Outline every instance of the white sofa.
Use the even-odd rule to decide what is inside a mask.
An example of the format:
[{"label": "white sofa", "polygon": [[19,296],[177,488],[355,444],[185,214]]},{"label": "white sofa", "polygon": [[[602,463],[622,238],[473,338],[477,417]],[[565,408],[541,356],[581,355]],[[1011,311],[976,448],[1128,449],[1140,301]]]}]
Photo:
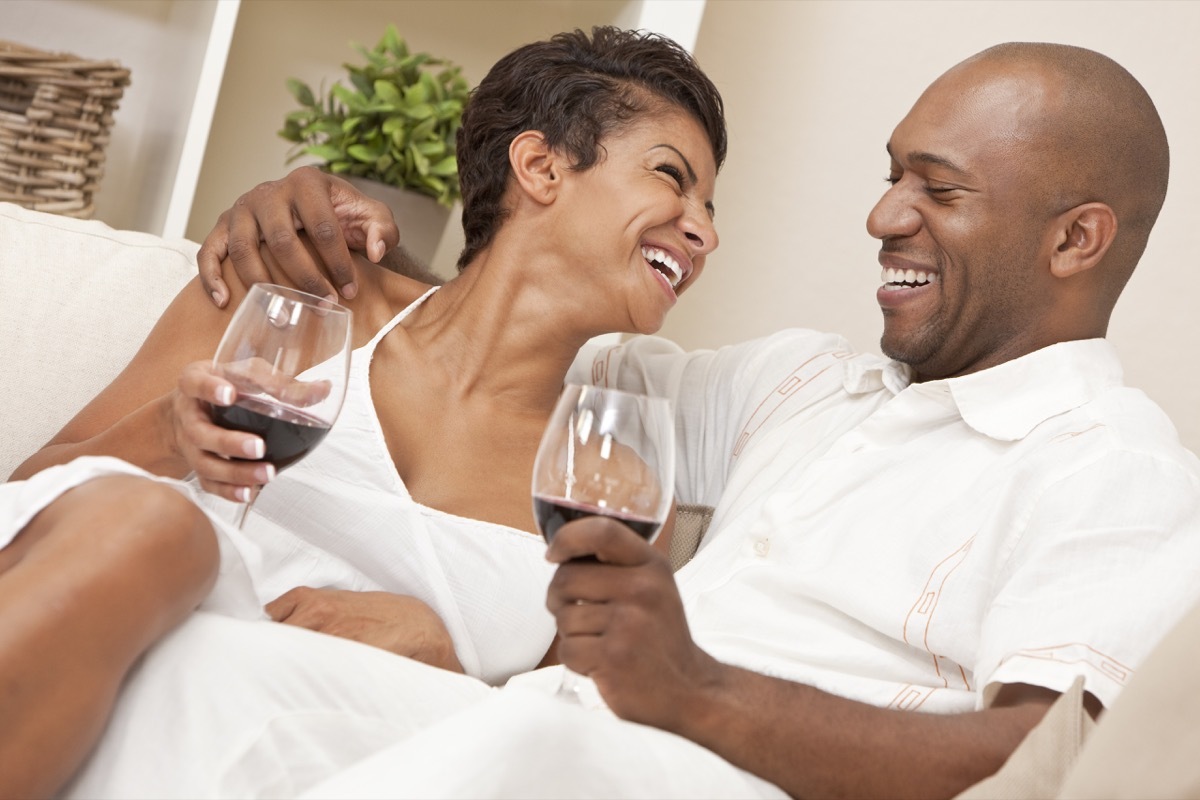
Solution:
[{"label": "white sofa", "polygon": [[45,443],[126,365],[170,300],[196,274],[195,255],[199,245],[185,240],[170,241],[144,233],[115,230],[102,223],[31,211],[9,203],[0,203],[0,335],[6,365],[0,387],[0,480],[6,479],[24,459]]},{"label": "white sofa", "polygon": [[[28,210],[0,202],[0,336],[7,365],[0,386],[0,480],[52,436],[124,367],[171,299],[195,276],[196,243],[113,229],[98,221],[83,221]],[[1042,725],[1042,738],[1031,736],[1005,771],[963,795],[972,798],[1055,796],[1066,775],[1062,797],[1200,797],[1200,761],[1193,756],[1200,746],[1200,696],[1191,677],[1200,654],[1200,606],[1156,650],[1110,715],[1089,736],[1078,696],[1066,696]],[[688,559],[710,510],[692,507],[672,555],[677,566]]]}]

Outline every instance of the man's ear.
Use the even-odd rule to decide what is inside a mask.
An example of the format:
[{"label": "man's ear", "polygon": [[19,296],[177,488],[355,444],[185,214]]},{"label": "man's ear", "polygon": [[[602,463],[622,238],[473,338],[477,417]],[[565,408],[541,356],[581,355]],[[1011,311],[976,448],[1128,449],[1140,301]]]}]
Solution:
[{"label": "man's ear", "polygon": [[1055,277],[1064,278],[1085,272],[1100,262],[1113,242],[1118,228],[1117,218],[1111,207],[1098,201],[1077,206],[1060,215],[1055,222],[1053,230],[1055,238],[1050,261],[1051,272]]},{"label": "man's ear", "polygon": [[548,205],[554,201],[562,184],[561,175],[562,163],[557,154],[547,146],[546,141],[541,131],[522,131],[509,145],[509,160],[514,178],[521,191],[535,202]]}]

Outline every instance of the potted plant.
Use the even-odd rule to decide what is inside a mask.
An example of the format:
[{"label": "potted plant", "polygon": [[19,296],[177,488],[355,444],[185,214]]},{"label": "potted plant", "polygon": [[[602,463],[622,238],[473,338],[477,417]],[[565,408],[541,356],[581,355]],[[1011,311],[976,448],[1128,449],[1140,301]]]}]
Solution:
[{"label": "potted plant", "polygon": [[451,209],[460,196],[456,160],[456,136],[470,88],[458,65],[422,52],[412,53],[391,24],[373,49],[353,44],[366,61],[362,65],[344,64],[351,86],[336,83],[317,94],[304,81],[288,78],[287,87],[301,107],[287,115],[280,137],[294,144],[286,163],[307,155],[316,160],[322,168],[347,178],[365,193],[392,205],[406,248],[425,264],[430,264]]}]

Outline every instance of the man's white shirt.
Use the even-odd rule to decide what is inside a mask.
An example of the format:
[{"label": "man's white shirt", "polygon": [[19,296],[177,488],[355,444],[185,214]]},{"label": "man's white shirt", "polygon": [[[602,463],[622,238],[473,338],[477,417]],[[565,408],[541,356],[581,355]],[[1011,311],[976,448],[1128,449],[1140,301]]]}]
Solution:
[{"label": "man's white shirt", "polygon": [[1027,683],[1064,691],[1078,674],[1085,677],[1087,690],[1108,705],[1152,646],[1200,595],[1192,566],[1200,563],[1200,466],[1160,409],[1139,391],[1123,386],[1116,351],[1104,339],[1062,343],[991,369],[953,379],[911,385],[904,365],[853,352],[841,337],[794,329],[746,344],[686,354],[662,338],[642,337],[577,364],[573,378],[669,397],[675,405],[679,440],[677,499],[717,506],[709,532],[695,558],[677,574],[693,636],[704,649],[724,661],[883,707],[945,712],[981,707],[1003,683]]}]

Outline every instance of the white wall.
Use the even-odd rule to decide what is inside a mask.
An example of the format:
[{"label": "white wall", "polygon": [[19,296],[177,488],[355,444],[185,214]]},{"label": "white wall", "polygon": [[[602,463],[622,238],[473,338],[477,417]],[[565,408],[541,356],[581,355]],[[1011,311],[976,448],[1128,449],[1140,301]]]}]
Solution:
[{"label": "white wall", "polygon": [[860,349],[876,350],[882,321],[874,297],[878,282],[877,243],[865,233],[865,216],[882,193],[889,162],[883,148],[891,132],[929,82],[958,61],[993,44],[1013,40],[1057,41],[1094,48],[1116,59],[1140,79],[1156,102],[1172,143],[1172,179],[1165,206],[1141,264],[1117,308],[1109,333],[1123,356],[1128,382],[1145,390],[1169,412],[1190,448],[1200,453],[1200,316],[1195,312],[1191,276],[1197,261],[1193,236],[1200,222],[1200,61],[1200,2],[1131,2],[991,0],[944,2],[939,0],[779,1],[708,0],[695,53],[726,98],[731,137],[730,156],[719,180],[716,201],[721,247],[710,259],[706,273],[673,312],[662,333],[689,347],[707,347],[760,335],[787,326],[802,326],[843,332]]}]

